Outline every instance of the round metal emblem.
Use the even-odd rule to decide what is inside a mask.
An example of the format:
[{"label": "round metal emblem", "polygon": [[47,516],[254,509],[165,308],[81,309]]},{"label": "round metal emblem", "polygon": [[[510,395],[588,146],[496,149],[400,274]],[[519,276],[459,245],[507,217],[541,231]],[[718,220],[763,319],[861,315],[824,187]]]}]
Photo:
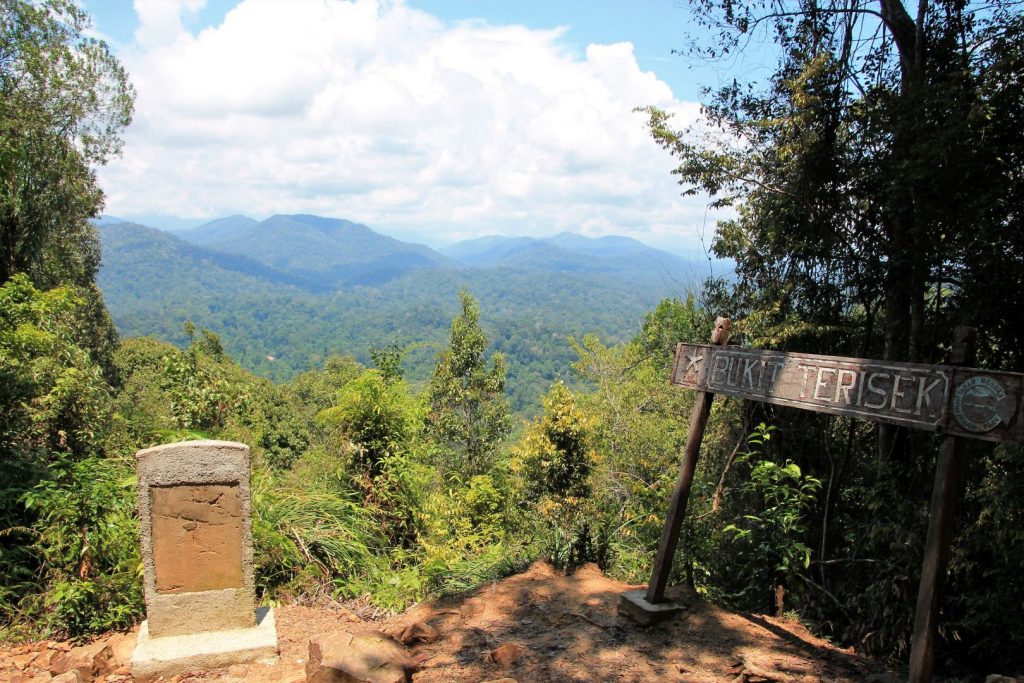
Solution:
[{"label": "round metal emblem", "polygon": [[963,382],[956,388],[953,399],[953,413],[956,420],[967,430],[980,433],[994,429],[1002,419],[1002,404],[1006,396],[1005,390],[999,382],[987,376],[973,376]]}]

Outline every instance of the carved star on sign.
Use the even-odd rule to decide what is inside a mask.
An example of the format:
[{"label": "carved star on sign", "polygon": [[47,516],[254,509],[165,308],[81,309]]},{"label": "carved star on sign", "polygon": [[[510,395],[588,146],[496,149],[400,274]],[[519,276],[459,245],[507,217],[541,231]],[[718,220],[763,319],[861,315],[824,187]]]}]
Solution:
[{"label": "carved star on sign", "polygon": [[688,371],[699,363],[703,361],[704,357],[703,355],[696,355],[692,356],[685,356],[689,362],[685,368],[684,373]]}]

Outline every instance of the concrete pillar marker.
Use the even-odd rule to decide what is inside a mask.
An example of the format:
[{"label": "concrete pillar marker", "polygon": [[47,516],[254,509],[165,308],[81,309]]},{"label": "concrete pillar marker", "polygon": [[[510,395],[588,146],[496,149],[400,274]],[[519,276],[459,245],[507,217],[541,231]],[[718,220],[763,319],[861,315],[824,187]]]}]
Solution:
[{"label": "concrete pillar marker", "polygon": [[175,443],[142,450],[136,454],[140,524],[147,619],[142,625],[133,655],[132,674],[139,681],[200,669],[211,669],[276,657],[278,652],[273,613],[269,608],[256,609],[254,589],[249,447],[239,443],[206,440]]}]

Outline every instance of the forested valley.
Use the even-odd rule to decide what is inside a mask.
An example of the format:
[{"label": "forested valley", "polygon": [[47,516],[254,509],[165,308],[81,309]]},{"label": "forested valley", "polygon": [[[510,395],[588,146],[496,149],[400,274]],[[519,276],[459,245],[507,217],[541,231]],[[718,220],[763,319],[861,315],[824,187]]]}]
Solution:
[{"label": "forested valley", "polygon": [[229,354],[245,368],[275,381],[283,382],[339,353],[369,365],[371,348],[392,345],[401,349],[408,380],[416,387],[425,384],[458,307],[460,289],[467,289],[480,301],[482,318],[492,349],[503,353],[508,361],[506,393],[514,414],[531,417],[540,412],[539,398],[555,380],[575,381],[569,367],[574,357],[568,338],[594,333],[607,343],[624,342],[637,333],[642,315],[664,298],[695,291],[702,278],[713,272],[729,273],[729,263],[716,259],[698,264],[623,238],[590,239],[568,233],[544,240],[488,238],[463,242],[438,251],[385,237],[362,225],[343,220],[304,215],[276,216],[259,223],[240,216],[220,219],[178,235],[108,218],[98,227],[104,256],[97,280],[120,333],[126,336],[153,336],[184,348],[189,342],[182,328],[186,321],[219,333]]},{"label": "forested valley", "polygon": [[[735,273],[652,298],[606,273],[538,277],[515,267],[457,276],[443,264],[317,292],[306,275],[127,224],[96,224],[105,201],[94,170],[119,152],[136,96],[128,75],[105,44],[88,36],[89,17],[72,1],[14,2],[0,4],[0,568],[0,640],[85,636],[131,625],[144,617],[133,454],[140,448],[185,439],[212,438],[247,443],[253,452],[253,531],[258,599],[269,605],[313,595],[366,599],[384,610],[399,610],[426,597],[466,590],[544,559],[565,571],[592,561],[613,577],[640,584],[648,581],[696,395],[669,384],[676,342],[707,343],[717,314],[733,319],[732,345],[934,364],[947,359],[956,324],[978,329],[977,367],[1024,372],[1024,21],[1015,2],[694,2],[687,8],[706,30],[694,53],[712,61],[767,33],[779,59],[769,77],[706,92],[703,131],[676,130],[668,113],[647,108],[649,134],[672,155],[683,192],[704,193],[734,213],[717,225],[713,256],[735,264]],[[785,609],[836,643],[897,663],[907,661],[939,435],[722,397],[713,406],[672,579],[711,601],[752,613],[775,610],[776,586],[785,586]],[[950,677],[1024,670],[1024,456],[1019,445],[967,443],[963,490],[941,609],[936,670]],[[243,336],[273,317],[283,324],[270,344]],[[132,299],[130,288],[163,284],[163,300]],[[596,311],[591,294],[604,286],[618,304]],[[548,298],[528,303],[515,298],[528,281]],[[214,295],[215,283],[238,307],[229,311]],[[407,263],[432,256],[402,247]],[[336,344],[340,319],[349,337]],[[122,316],[119,332],[107,304]]]}]

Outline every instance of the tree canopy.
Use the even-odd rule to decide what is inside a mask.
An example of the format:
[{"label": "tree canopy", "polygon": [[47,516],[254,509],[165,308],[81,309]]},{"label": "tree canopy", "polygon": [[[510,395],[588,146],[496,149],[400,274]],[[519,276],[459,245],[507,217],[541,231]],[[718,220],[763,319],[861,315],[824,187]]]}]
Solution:
[{"label": "tree canopy", "polygon": [[[652,137],[673,155],[684,194],[709,193],[717,207],[731,207],[733,216],[718,223],[713,248],[717,256],[736,259],[737,280],[709,282],[703,297],[710,308],[734,318],[734,340],[755,346],[923,362],[944,362],[957,324],[975,325],[982,340],[978,361],[982,367],[1024,370],[1024,320],[1009,302],[1024,301],[1020,163],[1024,132],[1020,119],[1024,97],[1024,26],[1018,1],[964,2],[957,0],[780,0],[774,1],[698,0],[690,5],[702,32],[688,52],[700,59],[721,62],[753,47],[778,59],[767,70],[747,73],[706,92],[701,124],[675,131],[666,112],[647,108]],[[758,406],[745,410],[779,428],[773,450],[784,447],[796,470],[823,482],[805,538],[814,537],[813,571],[800,575],[807,593],[802,614],[865,649],[899,654],[908,644],[914,584],[918,576],[935,449],[932,435]],[[996,661],[996,651],[972,635],[1001,631],[1007,622],[984,608],[979,586],[1006,572],[1024,549],[1018,542],[981,552],[974,534],[1015,476],[1004,469],[1018,448],[973,444],[964,529],[950,568],[961,596],[943,601],[945,648],[974,648],[975,655]],[[855,569],[869,563],[880,568],[870,574]],[[773,490],[782,481],[760,481]],[[1017,512],[1005,510],[1008,527]]]},{"label": "tree canopy", "polygon": [[104,43],[85,34],[91,23],[88,15],[70,0],[47,0],[38,3],[14,0],[0,4],[0,183],[0,284],[19,271],[29,274],[37,285],[47,287],[63,282],[90,286],[99,265],[99,243],[89,219],[98,216],[103,204],[103,194],[96,182],[93,168],[121,151],[121,133],[131,121],[135,93],[122,66]]},{"label": "tree canopy", "polygon": [[505,379],[505,362],[502,353],[492,354],[489,365],[485,357],[487,339],[479,323],[479,306],[469,293],[464,290],[460,292],[461,312],[452,322],[448,348],[440,353],[428,386],[427,399],[431,407],[429,429],[439,442],[453,454],[459,462],[457,469],[467,476],[484,473],[494,450],[512,429],[507,403],[503,395]]},{"label": "tree canopy", "polygon": [[737,259],[740,282],[733,301],[718,304],[758,312],[741,330],[781,346],[813,328],[831,327],[835,347],[902,360],[941,361],[953,323],[983,325],[1001,362],[1016,367],[1021,363],[1020,320],[1001,305],[1007,290],[1021,294],[1020,203],[1012,201],[1020,187],[1019,165],[1021,88],[1021,18],[1014,2],[978,3],[921,0],[913,7],[899,0],[756,3],[704,0],[693,4],[696,15],[712,37],[693,48],[701,58],[719,59],[759,42],[771,42],[779,62],[765,81],[733,81],[707,95],[705,132],[673,130],[665,113],[649,109],[651,133],[680,161],[675,172],[688,192],[709,192],[718,204],[736,207],[737,218],[720,223],[714,244],[715,253]]}]

